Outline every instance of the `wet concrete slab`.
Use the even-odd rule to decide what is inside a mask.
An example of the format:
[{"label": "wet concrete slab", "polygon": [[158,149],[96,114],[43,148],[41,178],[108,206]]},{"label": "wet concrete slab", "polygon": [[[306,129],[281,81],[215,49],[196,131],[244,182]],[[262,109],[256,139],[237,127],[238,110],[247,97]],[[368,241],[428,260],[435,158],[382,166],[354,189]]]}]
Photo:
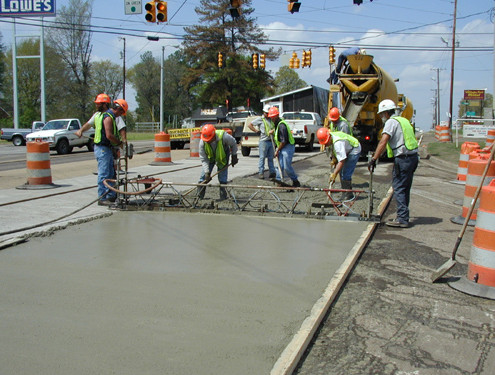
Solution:
[{"label": "wet concrete slab", "polygon": [[268,374],[270,370],[369,223],[363,222],[347,222],[212,214],[157,212],[120,212],[109,217],[71,227],[44,238],[32,238],[29,242],[0,251],[0,367],[4,373],[68,374]]}]

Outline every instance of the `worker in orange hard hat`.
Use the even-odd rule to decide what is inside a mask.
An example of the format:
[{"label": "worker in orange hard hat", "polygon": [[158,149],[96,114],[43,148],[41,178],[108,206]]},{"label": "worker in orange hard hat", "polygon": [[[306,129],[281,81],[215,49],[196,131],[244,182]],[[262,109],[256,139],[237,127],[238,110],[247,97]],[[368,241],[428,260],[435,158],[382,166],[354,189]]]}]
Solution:
[{"label": "worker in orange hard hat", "polygon": [[[330,176],[329,180],[330,186],[334,183],[338,175],[340,176],[341,184],[341,189],[352,190],[352,177],[361,153],[361,146],[358,140],[352,136],[346,133],[337,131],[332,132],[327,128],[322,127],[317,132],[317,137],[320,144],[327,146],[332,146],[332,155],[336,158],[337,163],[333,172]],[[346,201],[354,199],[354,195],[351,190],[347,192],[344,192],[340,198],[341,201]]]},{"label": "worker in orange hard hat", "polygon": [[292,166],[292,161],[295,151],[295,142],[289,125],[284,120],[280,118],[280,114],[277,107],[271,107],[268,112],[268,118],[272,121],[276,128],[269,131],[269,135],[274,135],[274,139],[276,146],[274,157],[278,157],[281,171],[276,170],[276,183],[282,183],[284,176],[283,177],[284,171],[291,179],[294,187],[299,187],[301,186],[297,176]]},{"label": "worker in orange hard hat", "polygon": [[[225,131],[221,129],[216,129],[214,125],[210,124],[205,124],[201,130],[201,136],[199,147],[199,153],[202,166],[201,175],[199,181],[200,184],[206,184],[211,181],[211,172],[216,164],[218,172],[218,180],[220,184],[227,184],[229,160],[231,156],[231,164],[233,168],[238,162],[237,151],[237,144],[235,138]],[[220,186],[220,200],[227,199],[227,192],[225,187]],[[198,198],[204,199],[206,187],[198,187]]]},{"label": "worker in orange hard hat", "polygon": [[128,103],[123,99],[116,99],[112,108],[96,116],[95,121],[95,127],[94,150],[98,165],[98,189],[99,205],[108,205],[116,199],[115,193],[106,187],[102,181],[114,178],[115,174],[114,164],[113,147],[123,147],[123,143],[116,125],[116,118],[125,114],[128,109]]},{"label": "worker in orange hard hat", "polygon": [[330,131],[340,131],[351,135],[352,137],[352,129],[348,122],[341,114],[338,108],[334,107],[332,108],[331,108],[329,112],[328,117],[330,121],[329,125]]}]

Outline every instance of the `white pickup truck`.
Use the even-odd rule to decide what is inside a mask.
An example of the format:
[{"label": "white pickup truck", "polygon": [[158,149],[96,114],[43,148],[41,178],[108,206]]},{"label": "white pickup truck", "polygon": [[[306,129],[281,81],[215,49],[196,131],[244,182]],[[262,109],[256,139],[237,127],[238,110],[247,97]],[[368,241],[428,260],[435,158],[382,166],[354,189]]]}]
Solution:
[{"label": "white pickup truck", "polygon": [[48,121],[45,125],[42,130],[28,134],[25,139],[29,142],[40,140],[49,143],[50,149],[55,149],[58,154],[66,154],[71,153],[74,147],[87,147],[89,152],[94,150],[94,135],[95,131],[92,128],[86,132],[85,131],[80,139],[76,134],[74,133],[82,127],[78,119],[70,118],[68,119],[59,119]]},{"label": "white pickup truck", "polygon": [[314,112],[296,111],[298,112],[284,112],[281,116],[286,122],[290,126],[296,145],[305,146],[306,150],[313,151],[314,143],[317,140],[316,135],[317,131],[323,124],[320,115]]}]

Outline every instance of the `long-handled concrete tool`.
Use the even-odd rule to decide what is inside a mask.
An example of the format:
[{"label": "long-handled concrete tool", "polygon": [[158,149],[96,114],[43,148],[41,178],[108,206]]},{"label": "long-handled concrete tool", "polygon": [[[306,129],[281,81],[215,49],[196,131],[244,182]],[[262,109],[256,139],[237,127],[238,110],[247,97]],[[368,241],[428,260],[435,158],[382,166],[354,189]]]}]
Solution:
[{"label": "long-handled concrete tool", "polygon": [[450,259],[446,262],[434,272],[432,273],[431,280],[434,283],[444,275],[451,269],[455,266],[457,262],[455,258],[458,249],[464,234],[470,218],[475,206],[481,190],[483,186],[483,183],[489,168],[494,157],[495,151],[495,145],[492,149],[491,153],[486,165],[478,187],[473,198],[472,202],[467,214],[464,222],[457,239]]},{"label": "long-handled concrete tool", "polygon": [[[231,163],[230,163],[225,166],[212,175],[210,176],[210,180],[207,182],[204,181],[199,184],[201,185],[206,185],[216,176],[227,168],[233,164]],[[181,195],[184,197],[186,196],[196,189],[197,189],[197,186],[194,186],[194,187],[190,189],[183,194]]]},{"label": "long-handled concrete tool", "polygon": [[[272,181],[276,183],[283,187],[292,187],[292,186],[284,182],[283,181],[283,176],[282,171],[279,160],[279,158],[278,156],[273,158],[277,159],[276,160],[277,167],[279,171],[281,180],[273,179],[274,180]],[[274,152],[274,154],[276,149],[275,144],[272,133],[271,135],[270,133],[270,138]]]}]

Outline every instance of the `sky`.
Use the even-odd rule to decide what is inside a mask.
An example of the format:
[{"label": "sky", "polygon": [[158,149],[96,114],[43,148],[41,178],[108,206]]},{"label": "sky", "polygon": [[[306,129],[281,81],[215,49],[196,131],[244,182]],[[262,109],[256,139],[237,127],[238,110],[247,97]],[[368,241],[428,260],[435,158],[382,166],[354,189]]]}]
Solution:
[{"label": "sky", "polygon": [[[335,46],[337,55],[345,49],[355,45],[365,49],[367,53],[374,56],[374,62],[396,79],[398,91],[409,97],[416,111],[416,126],[424,130],[432,128],[434,108],[433,101],[437,87],[437,69],[439,74],[441,120],[446,121],[449,109],[452,53],[454,0],[363,0],[362,5],[354,5],[352,0],[299,0],[301,4],[300,11],[292,14],[287,11],[287,0],[252,0],[252,6],[255,10],[252,16],[266,35],[271,46],[282,47],[284,52],[277,61],[266,61],[266,68],[274,75],[282,65],[287,65],[291,54],[295,51],[301,59],[302,50],[312,49],[312,68],[296,69],[299,76],[309,84],[326,88],[330,70],[328,59],[328,46]],[[159,59],[165,46],[165,57],[174,52],[182,42],[183,27],[198,24],[198,18],[194,9],[200,5],[200,0],[168,0],[168,23],[154,24],[145,21],[145,13],[125,15],[125,2],[131,0],[93,0],[93,61],[109,59],[118,64],[123,65],[122,54],[125,40],[126,69],[140,61],[140,55],[149,50]],[[457,116],[458,103],[462,98],[465,90],[486,89],[488,93],[494,93],[494,26],[493,22],[495,1],[491,0],[458,0],[456,23],[456,49],[454,63],[453,107],[454,121]],[[39,18],[17,18],[16,34],[39,33],[39,26],[29,26],[24,24],[39,25]],[[0,29],[3,45],[12,45],[13,29],[10,17],[0,17]],[[126,84],[126,97],[132,110],[136,106],[131,85]],[[56,0],[56,10],[67,4],[70,0]],[[158,36],[160,41],[149,41],[146,36]],[[54,17],[45,17],[47,23]],[[147,0],[142,0],[143,9]]]}]

